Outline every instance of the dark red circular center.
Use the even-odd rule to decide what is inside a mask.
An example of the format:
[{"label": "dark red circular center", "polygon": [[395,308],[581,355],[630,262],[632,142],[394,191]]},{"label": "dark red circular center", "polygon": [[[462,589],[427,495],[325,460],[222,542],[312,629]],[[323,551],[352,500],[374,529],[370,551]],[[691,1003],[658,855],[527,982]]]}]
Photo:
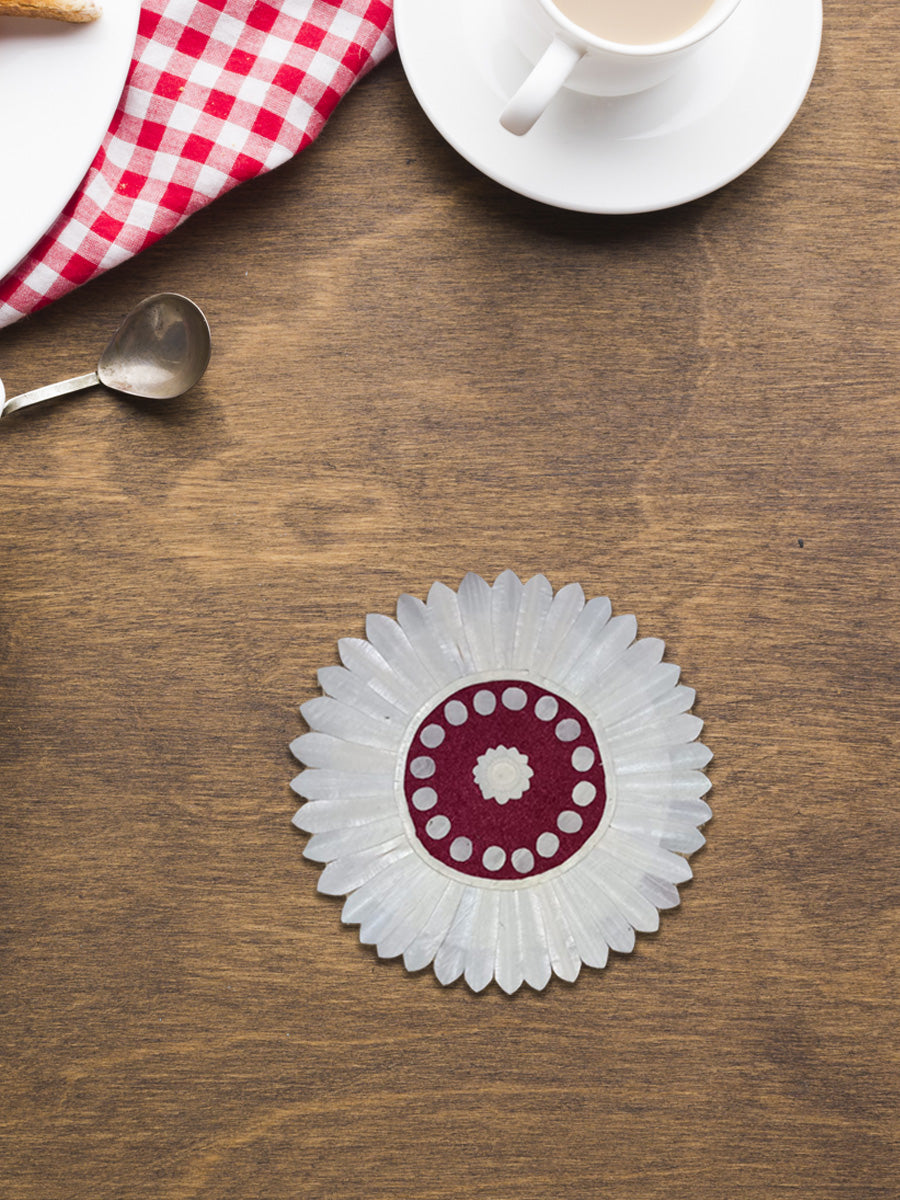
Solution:
[{"label": "dark red circular center", "polygon": [[405,761],[404,794],[417,836],[430,855],[461,873],[481,878],[520,879],[542,873],[567,861],[594,833],[602,817],[606,801],[604,770],[599,748],[588,719],[575,706],[557,694],[526,681],[509,679],[466,685],[437,704],[416,729]]}]

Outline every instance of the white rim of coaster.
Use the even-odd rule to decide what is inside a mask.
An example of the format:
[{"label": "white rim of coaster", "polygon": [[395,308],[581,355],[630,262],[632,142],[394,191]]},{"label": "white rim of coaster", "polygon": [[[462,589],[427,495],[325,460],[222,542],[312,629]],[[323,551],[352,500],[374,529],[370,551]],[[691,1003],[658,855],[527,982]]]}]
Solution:
[{"label": "white rim of coaster", "polygon": [[665,645],[657,638],[638,638],[634,616],[614,616],[607,597],[587,599],[577,582],[556,591],[541,574],[524,583],[507,570],[491,586],[477,574],[466,575],[457,591],[436,581],[425,602],[404,593],[397,602],[397,619],[370,613],[364,639],[344,638],[338,644],[341,662],[318,672],[323,695],[300,706],[311,731],[292,741],[291,750],[305,767],[291,785],[305,801],[292,823],[311,835],[303,854],[323,866],[318,891],[346,898],[341,920],[360,926],[360,939],[385,959],[401,956],[410,972],[431,966],[442,985],[462,978],[476,992],[494,980],[509,994],[524,984],[541,991],[554,974],[571,983],[584,965],[604,968],[610,951],[630,953],[637,933],[657,930],[660,911],[679,904],[678,886],[693,876],[686,858],[705,843],[699,828],[713,815],[705,800],[711,751],[697,740],[703,721],[690,713],[696,693],[679,682],[679,667],[662,661]]}]

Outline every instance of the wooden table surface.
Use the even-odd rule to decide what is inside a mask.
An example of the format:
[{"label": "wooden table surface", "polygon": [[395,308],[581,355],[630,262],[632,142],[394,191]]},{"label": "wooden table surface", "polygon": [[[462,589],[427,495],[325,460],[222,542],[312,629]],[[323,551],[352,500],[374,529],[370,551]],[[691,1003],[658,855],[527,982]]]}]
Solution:
[{"label": "wooden table surface", "polygon": [[[833,0],[818,74],[800,116],[766,160],[725,190],[675,211],[624,220],[572,214],[518,198],[480,175],[443,142],[415,103],[396,55],[352,91],[314,147],[280,170],[221,199],[152,250],[0,336],[0,371],[10,394],[89,369],[121,315],[146,293],[183,290],[207,310],[216,346],[207,376],[185,401],[154,407],[95,392],[9,420],[1,437],[2,1064],[0,1194],[7,1200],[470,1200],[770,1200],[897,1200],[900,1121],[897,946],[900,921],[897,784],[900,511],[896,54],[900,15],[893,0]],[[399,593],[509,568],[608,596],[681,665],[711,746],[714,819],[679,908],[630,955],[541,992],[475,994],[379,959],[340,923],[340,902],[316,894],[317,868],[302,857],[288,743],[305,729],[298,712],[343,635],[361,636],[366,612],[392,612]]]}]

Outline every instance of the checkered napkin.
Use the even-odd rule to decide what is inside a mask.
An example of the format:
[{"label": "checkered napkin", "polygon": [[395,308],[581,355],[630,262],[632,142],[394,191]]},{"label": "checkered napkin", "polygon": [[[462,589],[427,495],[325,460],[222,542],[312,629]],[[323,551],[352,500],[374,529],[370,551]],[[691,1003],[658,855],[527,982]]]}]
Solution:
[{"label": "checkered napkin", "polygon": [[134,57],[123,95],[110,128],[82,184],[52,228],[0,286],[0,328],[40,308],[152,244],[200,208],[238,184],[281,165],[315,139],[344,93],[393,48],[392,0],[143,0]]}]

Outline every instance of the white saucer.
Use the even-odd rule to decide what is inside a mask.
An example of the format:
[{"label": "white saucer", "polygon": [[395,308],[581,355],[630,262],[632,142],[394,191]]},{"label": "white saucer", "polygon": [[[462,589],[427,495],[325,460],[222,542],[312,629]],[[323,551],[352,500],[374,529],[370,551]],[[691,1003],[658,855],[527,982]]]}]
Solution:
[{"label": "white saucer", "polygon": [[518,137],[504,130],[497,119],[506,102],[527,74],[530,66],[508,37],[507,0],[395,0],[395,20],[399,51],[409,82],[425,113],[445,139],[476,168],[499,183],[523,195],[564,209],[609,214],[639,213],[668,208],[708,194],[736,178],[766,154],[786,130],[803,101],[815,71],[821,41],[823,0],[745,0],[731,19],[702,45],[687,65],[667,82],[638,95],[604,100],[563,88],[528,135]]}]

